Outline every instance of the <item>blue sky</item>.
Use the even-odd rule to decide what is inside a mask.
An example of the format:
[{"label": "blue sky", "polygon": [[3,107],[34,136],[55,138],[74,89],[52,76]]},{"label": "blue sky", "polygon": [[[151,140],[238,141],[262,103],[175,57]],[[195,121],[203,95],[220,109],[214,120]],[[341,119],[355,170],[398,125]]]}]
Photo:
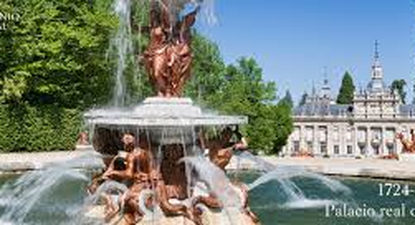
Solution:
[{"label": "blue sky", "polygon": [[[410,84],[415,74],[414,52],[415,46],[415,0],[260,0],[215,0],[215,12],[218,22],[210,26],[200,21],[196,28],[219,45],[224,58],[227,63],[232,63],[242,56],[254,57],[263,69],[264,79],[277,82],[278,96],[282,96],[288,88],[297,102],[304,90],[310,91],[314,82],[316,86],[321,84],[324,77],[325,70],[334,95],[336,95],[343,75],[346,70],[351,72],[355,81],[355,85],[365,87],[370,78],[370,68],[373,61],[375,39],[380,42],[380,55],[385,74],[385,81],[389,84],[394,79],[400,78],[404,79]],[[412,92],[412,85],[408,85],[407,92]]]}]

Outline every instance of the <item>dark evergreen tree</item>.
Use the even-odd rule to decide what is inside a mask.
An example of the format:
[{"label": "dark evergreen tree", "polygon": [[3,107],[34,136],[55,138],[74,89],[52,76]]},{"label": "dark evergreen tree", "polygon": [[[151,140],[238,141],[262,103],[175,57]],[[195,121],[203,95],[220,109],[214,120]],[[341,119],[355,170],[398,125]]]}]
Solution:
[{"label": "dark evergreen tree", "polygon": [[289,90],[287,90],[284,97],[280,100],[280,102],[285,104],[291,108],[294,106],[294,102],[293,101],[292,96]]},{"label": "dark evergreen tree", "polygon": [[406,102],[406,91],[404,89],[406,85],[406,81],[403,79],[397,79],[392,82],[391,87],[392,90],[396,90],[398,93],[400,97],[403,104],[407,103]]},{"label": "dark evergreen tree", "polygon": [[306,92],[304,92],[301,97],[299,104],[299,106],[302,106],[306,104],[306,101],[308,97],[308,93]]},{"label": "dark evergreen tree", "polygon": [[343,77],[342,82],[337,99],[337,104],[350,104],[352,103],[355,90],[355,86],[353,80],[353,79],[349,72],[346,72]]}]

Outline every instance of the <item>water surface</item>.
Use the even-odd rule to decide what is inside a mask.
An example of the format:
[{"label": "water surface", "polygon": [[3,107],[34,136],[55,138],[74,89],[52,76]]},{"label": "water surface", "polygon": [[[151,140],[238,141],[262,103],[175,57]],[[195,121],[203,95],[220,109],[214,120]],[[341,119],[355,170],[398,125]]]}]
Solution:
[{"label": "water surface", "polygon": [[[323,185],[317,180],[306,178],[293,178],[292,180],[303,192],[306,199],[290,199],[276,180],[258,186],[250,192],[250,207],[258,216],[264,225],[301,225],[305,224],[328,225],[337,225],[398,224],[415,224],[415,218],[409,214],[410,209],[415,208],[415,192],[407,196],[397,196],[379,197],[379,184],[387,182],[397,183],[403,186],[408,184],[410,189],[415,190],[415,185],[411,183],[380,180],[345,178],[336,178],[351,189],[351,194],[334,193],[327,187]],[[76,209],[83,205],[83,199],[87,196],[85,188],[89,182],[76,176],[69,176],[51,186],[45,191],[37,194],[41,195],[24,219],[23,224],[45,225],[50,224],[75,224]],[[346,204],[351,207],[360,207],[373,208],[377,210],[381,208],[399,208],[404,204],[406,208],[406,213],[405,217],[370,216],[362,218],[340,218],[331,213],[327,218],[326,213],[326,205],[337,204]],[[5,202],[7,192],[2,191],[0,195],[0,221],[16,202]],[[3,190],[17,180],[18,175],[0,176],[0,186]],[[238,174],[238,179],[250,183],[260,176],[255,173]],[[26,199],[31,197],[21,193]],[[13,220],[19,221],[18,217]]]}]

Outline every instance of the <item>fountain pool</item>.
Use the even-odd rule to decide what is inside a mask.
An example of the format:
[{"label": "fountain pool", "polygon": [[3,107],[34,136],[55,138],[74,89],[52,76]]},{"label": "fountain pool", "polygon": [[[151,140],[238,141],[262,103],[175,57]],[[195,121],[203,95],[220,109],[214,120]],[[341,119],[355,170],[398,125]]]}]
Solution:
[{"label": "fountain pool", "polygon": [[[337,196],[328,190],[328,187],[322,185],[316,180],[305,178],[293,178],[292,180],[303,190],[308,199],[320,199],[309,204],[305,202],[297,202],[288,200],[277,181],[271,181],[260,185],[250,191],[250,208],[259,218],[264,225],[286,224],[290,225],[317,224],[331,224],[342,225],[353,224],[357,225],[378,224],[415,224],[415,219],[408,214],[400,218],[385,217],[347,218],[326,217],[325,206],[334,202],[345,202],[351,205],[354,204],[361,207],[365,204],[376,209],[383,208],[399,208],[404,203],[407,210],[415,207],[415,203],[411,197],[379,197],[377,193],[379,183],[386,182],[382,180],[361,179],[349,178],[335,178],[350,188],[353,193],[349,196]],[[82,206],[87,195],[86,188],[89,182],[90,173],[77,170],[73,170],[66,173],[63,179],[56,182],[45,191],[46,197],[41,197],[25,215],[17,213],[14,215],[23,217],[20,223],[18,218],[13,218],[8,224],[48,225],[49,224],[81,224],[78,222],[86,222],[82,224],[95,224],[99,222],[90,223],[86,221],[82,221],[77,213]],[[2,195],[0,197],[0,219],[11,210],[18,199],[14,201],[6,201],[5,190],[27,174],[0,176],[0,186]],[[254,172],[245,172],[237,176],[249,185],[260,176]],[[415,187],[415,183],[409,183],[413,190]],[[325,202],[321,199],[331,199]],[[29,190],[22,190],[22,194]],[[0,224],[7,224],[2,220]]]}]

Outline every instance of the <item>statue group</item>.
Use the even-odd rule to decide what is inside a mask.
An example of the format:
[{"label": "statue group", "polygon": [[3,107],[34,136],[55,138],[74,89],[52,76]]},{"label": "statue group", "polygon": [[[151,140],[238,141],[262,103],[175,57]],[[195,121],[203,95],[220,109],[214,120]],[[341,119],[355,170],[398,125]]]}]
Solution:
[{"label": "statue group", "polygon": [[190,46],[191,38],[191,28],[195,22],[197,13],[199,9],[198,6],[195,10],[180,18],[173,18],[180,16],[174,14],[172,16],[168,7],[167,0],[161,1],[152,1],[150,12],[150,42],[144,54],[144,61],[145,67],[150,77],[150,80],[154,87],[159,97],[179,97],[182,93],[185,82],[190,76],[190,69],[192,61],[192,54]]},{"label": "statue group", "polygon": [[[137,224],[145,217],[147,212],[154,212],[158,207],[166,217],[183,217],[197,225],[202,225],[203,206],[215,210],[220,210],[224,207],[222,199],[218,198],[217,192],[202,177],[197,171],[188,169],[183,161],[185,148],[179,144],[164,145],[160,148],[162,156],[158,159],[151,147],[151,141],[143,134],[136,138],[133,133],[125,132],[120,139],[123,147],[107,166],[105,172],[95,177],[88,189],[91,195],[97,195],[105,205],[104,213],[106,222],[110,223],[115,218],[122,218],[125,224]],[[247,143],[243,137],[237,141],[235,131],[230,128],[225,128],[216,138],[207,138],[200,132],[198,144],[199,149],[207,149],[206,158],[219,172],[223,173],[235,151],[243,151],[247,149]],[[254,224],[258,222],[257,217],[249,210],[247,188],[239,182],[233,182],[230,186],[239,193],[238,198],[241,214],[248,218],[249,222],[244,224]],[[122,191],[109,189],[99,190],[106,182],[114,182],[125,185],[127,189]],[[197,183],[203,184],[206,191],[202,196],[194,191]],[[216,180],[222,192],[228,188],[224,180]],[[191,180],[186,174],[191,174]],[[189,186],[192,191],[189,192]],[[190,200],[191,202],[183,203]]]}]

